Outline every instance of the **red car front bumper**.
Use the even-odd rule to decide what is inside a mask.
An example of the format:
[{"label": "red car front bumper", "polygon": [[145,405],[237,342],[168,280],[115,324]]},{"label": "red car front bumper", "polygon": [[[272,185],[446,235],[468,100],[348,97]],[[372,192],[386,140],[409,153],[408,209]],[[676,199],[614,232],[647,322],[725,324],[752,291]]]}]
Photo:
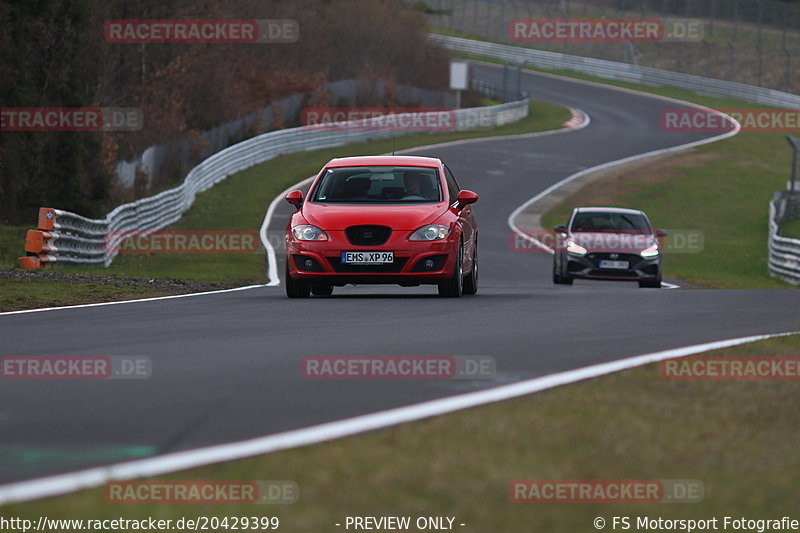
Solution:
[{"label": "red car front bumper", "polygon": [[[394,231],[385,244],[378,246],[355,246],[349,243],[343,231],[327,231],[328,241],[300,241],[287,234],[286,241],[287,267],[292,278],[313,281],[323,281],[338,285],[353,283],[368,284],[368,283],[412,285],[436,283],[453,276],[459,242],[457,236],[451,235],[440,241],[408,241],[409,231]],[[342,252],[353,251],[367,252],[390,251],[394,253],[394,263],[370,265],[351,265],[341,261]]]}]

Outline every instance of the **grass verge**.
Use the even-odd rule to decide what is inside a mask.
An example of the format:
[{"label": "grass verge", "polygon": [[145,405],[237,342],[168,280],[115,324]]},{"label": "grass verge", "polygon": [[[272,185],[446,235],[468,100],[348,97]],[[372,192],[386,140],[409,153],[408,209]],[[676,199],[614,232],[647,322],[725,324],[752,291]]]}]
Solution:
[{"label": "grass verge", "polygon": [[785,237],[797,239],[800,239],[800,219],[794,219],[790,220],[784,221],[780,223],[780,234]]},{"label": "grass verge", "polygon": [[[279,516],[283,528],[292,531],[331,531],[349,515],[419,515],[453,516],[470,531],[591,531],[593,517],[644,516],[671,518],[707,518],[730,515],[764,519],[791,515],[796,507],[795,490],[800,482],[800,457],[796,451],[800,428],[797,423],[798,381],[679,381],[662,379],[658,363],[516,399],[326,443],[188,471],[162,478],[177,480],[294,480],[300,485],[300,502],[290,505],[124,505],[107,503],[100,488],[57,498],[3,507],[3,516],[66,518],[178,518],[182,516]],[[510,503],[508,496],[509,482],[518,479],[690,479],[702,481],[705,491],[703,502],[690,504]],[[800,338],[792,336],[702,354],[706,356],[797,357]]]},{"label": "grass verge", "polygon": [[[257,231],[262,221],[266,208],[274,197],[287,187],[315,173],[331,158],[356,155],[370,155],[392,152],[393,139],[383,139],[321,150],[283,155],[234,175],[198,196],[190,210],[170,230],[234,230]],[[243,254],[161,254],[119,255],[108,269],[93,267],[61,266],[54,270],[66,274],[106,275],[146,279],[179,279],[206,284],[241,285],[263,283],[265,279],[263,252]],[[68,305],[85,302],[90,291],[98,300],[134,298],[152,294],[146,285],[128,293],[114,289],[84,287],[79,284],[64,285],[60,288],[41,282],[33,272],[24,282],[0,279],[0,311],[57,304]],[[493,136],[512,135],[556,129],[571,117],[569,111],[563,107],[543,102],[531,101],[529,116],[520,121],[497,128],[440,134],[417,134],[398,136],[393,147],[398,150],[436,143]],[[0,225],[0,269],[16,269],[16,258],[23,254],[26,227]],[[14,293],[24,290],[26,297],[20,300]]]}]

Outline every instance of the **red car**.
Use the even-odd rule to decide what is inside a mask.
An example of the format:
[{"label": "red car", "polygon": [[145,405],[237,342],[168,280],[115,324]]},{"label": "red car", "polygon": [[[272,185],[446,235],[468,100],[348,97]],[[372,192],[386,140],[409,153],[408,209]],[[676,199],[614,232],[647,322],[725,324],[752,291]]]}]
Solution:
[{"label": "red car", "polygon": [[398,284],[402,286],[437,284],[439,296],[456,297],[477,292],[478,271],[477,250],[477,227],[471,205],[479,198],[475,192],[460,189],[451,171],[440,159],[411,156],[365,156],[334,159],[327,163],[314,180],[306,198],[299,189],[288,193],[285,199],[297,208],[286,229],[286,293],[289,298],[303,298],[313,295],[332,295],[333,287],[349,284]]}]

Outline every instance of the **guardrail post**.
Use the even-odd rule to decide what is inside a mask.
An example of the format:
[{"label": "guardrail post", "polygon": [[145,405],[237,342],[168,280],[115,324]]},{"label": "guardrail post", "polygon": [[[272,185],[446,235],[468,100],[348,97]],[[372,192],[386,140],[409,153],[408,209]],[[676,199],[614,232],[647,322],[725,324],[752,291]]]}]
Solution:
[{"label": "guardrail post", "polygon": [[40,268],[49,262],[54,261],[54,257],[47,254],[54,249],[49,242],[55,236],[49,232],[55,229],[56,217],[56,213],[53,208],[39,208],[38,220],[37,224],[38,230],[28,230],[26,235],[25,248],[26,256],[18,258],[18,262],[21,268],[25,270],[32,270]]},{"label": "guardrail post", "polygon": [[787,218],[798,218],[797,199],[797,182],[796,184],[797,168],[798,150],[800,150],[800,138],[797,138],[790,135],[786,135],[786,138],[793,150],[791,176],[788,189],[788,206],[787,208],[788,214]]},{"label": "guardrail post", "polygon": [[502,92],[501,101],[505,102],[507,99],[508,90],[507,89],[507,75],[508,65],[504,63],[503,67],[502,82]]}]

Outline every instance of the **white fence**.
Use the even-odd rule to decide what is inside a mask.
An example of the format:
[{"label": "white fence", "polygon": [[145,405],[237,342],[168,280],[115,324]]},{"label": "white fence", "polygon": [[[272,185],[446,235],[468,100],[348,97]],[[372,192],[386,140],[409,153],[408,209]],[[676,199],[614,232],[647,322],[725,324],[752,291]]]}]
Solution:
[{"label": "white fence", "polygon": [[791,108],[800,108],[800,96],[776,90],[739,83],[624,63],[571,55],[434,34],[429,34],[430,40],[448,49],[467,54],[493,58],[519,64],[525,63],[539,68],[574,71],[603,78],[654,86],[678,88],[713,96],[736,99],[766,105]]},{"label": "white fence", "polygon": [[775,198],[770,202],[769,225],[769,250],[768,265],[770,274],[793,284],[800,284],[800,240],[779,236],[779,224],[783,217],[788,204],[788,200],[785,194],[777,193]]}]

